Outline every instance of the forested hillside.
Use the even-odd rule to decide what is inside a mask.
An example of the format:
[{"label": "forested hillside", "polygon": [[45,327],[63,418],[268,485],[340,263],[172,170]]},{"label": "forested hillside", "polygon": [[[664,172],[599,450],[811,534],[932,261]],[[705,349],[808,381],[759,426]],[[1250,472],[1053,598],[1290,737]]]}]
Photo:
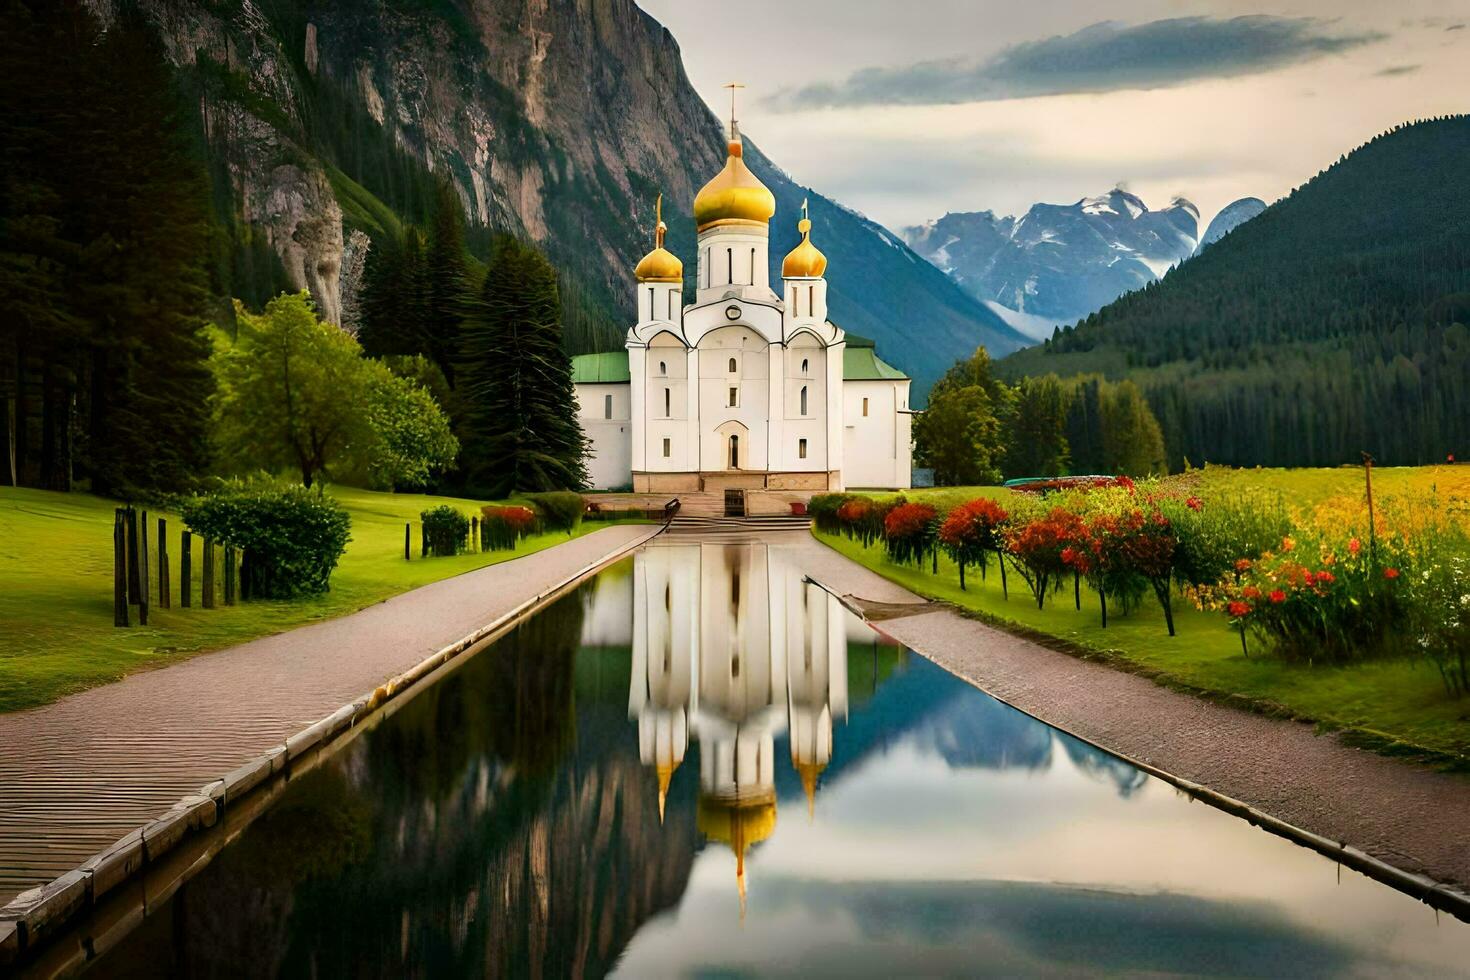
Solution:
[{"label": "forested hillside", "polygon": [[1126,295],[1076,326],[1060,330],[1043,346],[1015,354],[999,363],[1004,376],[1100,373],[1109,378],[1132,378],[1144,388],[1162,426],[1172,467],[1208,461],[1241,465],[1330,465],[1356,459],[1365,449],[1384,462],[1412,465],[1470,452],[1470,116],[1459,116],[1404,125],[1351,152],[1284,199],[1148,288]]}]

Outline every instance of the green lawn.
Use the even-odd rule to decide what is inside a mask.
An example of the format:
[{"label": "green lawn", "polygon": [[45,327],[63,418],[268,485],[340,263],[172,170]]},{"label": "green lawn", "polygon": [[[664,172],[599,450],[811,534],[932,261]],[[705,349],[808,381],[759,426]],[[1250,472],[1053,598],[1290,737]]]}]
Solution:
[{"label": "green lawn", "polygon": [[[168,517],[174,609],[157,609],[157,566],[152,567],[154,604],[148,625],[124,629],[112,626],[112,530],[114,501],[92,496],[3,487],[0,491],[0,712],[33,707],[124,676],[311,622],[346,614],[410,589],[497,562],[538,551],[568,539],[563,531],[526,538],[518,549],[420,560],[417,547],[419,512],[445,502],[475,512],[480,502],[422,495],[377,493],[347,488],[330,490],[352,513],[352,539],[333,577],[328,595],[298,602],[264,601],[199,609],[201,545],[194,542],[194,608],[178,607],[179,533],[183,527],[175,515],[150,513],[150,544],[155,546],[156,516]],[[403,560],[404,523],[414,522],[414,559]],[[608,525],[602,522],[583,525],[582,534]]]},{"label": "green lawn", "polygon": [[[817,538],[847,556],[920,595],[948,602],[1005,627],[1037,635],[1050,645],[1151,674],[1162,682],[1215,698],[1233,698],[1255,708],[1275,709],[1349,731],[1363,743],[1385,751],[1427,750],[1428,755],[1450,755],[1459,767],[1470,765],[1470,700],[1448,699],[1432,664],[1396,659],[1349,667],[1296,666],[1275,660],[1253,646],[1249,657],[1242,654],[1239,635],[1228,628],[1223,615],[1198,612],[1186,599],[1175,597],[1176,637],[1169,637],[1158,604],[1150,595],[1139,609],[1124,618],[1111,609],[1109,627],[1101,627],[1097,597],[1083,584],[1081,612],[1075,610],[1071,583],[1040,611],[1020,575],[1010,574],[1010,600],[1004,600],[995,567],[984,582],[974,570],[967,571],[967,591],[960,591],[956,567],[941,556],[938,575],[888,562],[880,544],[867,548],[844,537],[817,533]],[[1211,468],[1176,478],[1194,481],[1204,493],[1248,485],[1279,490],[1305,513],[1355,504],[1361,494],[1362,470],[1230,470]],[[1421,495],[1433,490],[1461,509],[1470,501],[1470,466],[1375,470],[1375,494]],[[906,496],[945,507],[982,495],[1002,498],[1012,492],[993,487],[914,490]]]}]

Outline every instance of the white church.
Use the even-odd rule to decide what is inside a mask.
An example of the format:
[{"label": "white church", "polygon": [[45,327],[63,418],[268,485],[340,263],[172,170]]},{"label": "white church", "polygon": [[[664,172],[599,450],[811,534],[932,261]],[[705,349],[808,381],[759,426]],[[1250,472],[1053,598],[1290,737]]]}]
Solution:
[{"label": "white church", "polygon": [[667,226],[657,217],[654,248],[635,267],[638,321],[628,332],[625,352],[574,357],[573,371],[581,423],[593,446],[588,466],[594,488],[666,493],[730,490],[828,491],[849,488],[908,488],[911,478],[910,378],[878,358],[870,343],[849,345],[844,331],[827,319],[826,258],[811,241],[811,223],[804,213],[798,225],[803,239],[784,259],[779,296],[769,282],[769,223],[775,212],[775,197],[744,163],[738,127],[732,119],[726,166],[697,194],[693,205],[699,251],[695,303],[684,305],[684,263],[662,245]]}]

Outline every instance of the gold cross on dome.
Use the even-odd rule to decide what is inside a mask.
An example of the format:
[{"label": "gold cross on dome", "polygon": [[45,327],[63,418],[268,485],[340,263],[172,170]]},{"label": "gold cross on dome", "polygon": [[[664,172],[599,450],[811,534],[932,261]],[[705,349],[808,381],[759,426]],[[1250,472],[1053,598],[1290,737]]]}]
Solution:
[{"label": "gold cross on dome", "polygon": [[736,98],[738,90],[747,87],[742,83],[736,82],[732,82],[722,86],[731,91],[731,107],[730,118],[733,126],[736,120]]}]

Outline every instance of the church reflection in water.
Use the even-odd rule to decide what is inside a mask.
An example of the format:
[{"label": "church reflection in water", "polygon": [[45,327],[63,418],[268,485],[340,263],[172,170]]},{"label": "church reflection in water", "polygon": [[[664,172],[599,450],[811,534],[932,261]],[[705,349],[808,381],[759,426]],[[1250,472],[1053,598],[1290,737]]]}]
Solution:
[{"label": "church reflection in water", "polygon": [[832,758],[834,719],[847,719],[847,614],[837,599],[809,580],[777,550],[762,545],[702,543],[648,547],[635,556],[633,576],[633,631],[629,715],[637,724],[641,762],[657,774],[661,819],[667,794],[693,739],[699,746],[698,829],[707,839],[727,844],[735,854],[737,885],[744,907],[746,851],[772,834],[776,823],[776,741],[785,734],[792,767],[799,777],[812,811],[820,775]]}]

